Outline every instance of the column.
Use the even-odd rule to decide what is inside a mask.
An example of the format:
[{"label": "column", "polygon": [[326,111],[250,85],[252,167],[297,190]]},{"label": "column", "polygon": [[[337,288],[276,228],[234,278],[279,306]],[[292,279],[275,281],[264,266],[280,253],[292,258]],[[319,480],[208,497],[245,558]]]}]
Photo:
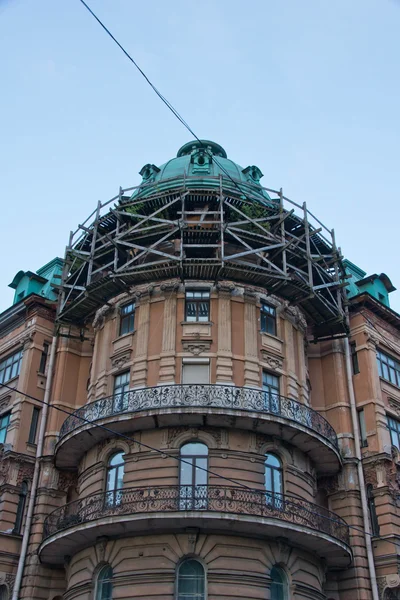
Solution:
[{"label": "column", "polygon": [[219,292],[218,305],[218,347],[216,365],[216,382],[232,384],[233,382],[232,340],[231,302],[231,295],[233,287],[220,285],[218,288]]},{"label": "column", "polygon": [[177,298],[176,293],[180,286],[175,285],[164,285],[160,287],[165,297],[164,302],[162,345],[160,359],[159,381],[163,383],[175,383],[176,345],[176,320]]},{"label": "column", "polygon": [[147,367],[148,344],[149,336],[150,314],[150,300],[151,290],[140,292],[138,316],[136,342],[136,350],[132,368],[131,379],[133,387],[145,386],[147,382]]},{"label": "column", "polygon": [[245,291],[244,298],[244,343],[245,353],[244,376],[244,386],[255,386],[260,387],[260,370],[257,349],[258,336],[257,325],[256,302],[255,294]]}]

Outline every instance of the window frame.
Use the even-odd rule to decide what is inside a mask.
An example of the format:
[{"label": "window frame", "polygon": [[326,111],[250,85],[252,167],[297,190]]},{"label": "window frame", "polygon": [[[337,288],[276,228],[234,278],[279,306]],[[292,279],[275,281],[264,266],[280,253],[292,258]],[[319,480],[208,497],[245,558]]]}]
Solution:
[{"label": "window frame", "polygon": [[16,515],[15,524],[13,530],[13,534],[20,535],[23,524],[25,513],[26,500],[29,492],[28,482],[24,480],[21,484],[21,486],[17,508]]},{"label": "window frame", "polygon": [[[185,290],[185,309],[184,316],[185,322],[196,323],[205,323],[210,322],[210,311],[211,307],[210,300],[210,289],[196,288],[189,288]],[[206,318],[202,318],[202,316],[200,313],[199,308],[202,303],[207,307],[207,313]],[[195,314],[194,318],[189,317],[188,312],[188,306],[192,303],[195,307]],[[188,294],[200,294],[200,297],[196,297],[194,296],[190,298]]]},{"label": "window frame", "polygon": [[[264,456],[264,487],[267,504],[271,504],[280,509],[283,502],[284,490],[284,473],[283,464],[280,456],[273,452],[266,452]],[[271,465],[267,465],[268,457],[272,457],[278,461],[279,466]],[[271,471],[270,472],[271,489],[267,489],[267,470]],[[275,488],[275,474],[278,473],[279,481],[279,492]]]},{"label": "window frame", "polygon": [[[390,434],[391,441],[391,445],[395,447],[400,451],[400,421],[389,415],[387,415],[387,424]],[[394,433],[397,437],[397,444],[393,442],[394,437]],[[392,424],[395,424],[395,427],[392,427]]]},{"label": "window frame", "polygon": [[198,563],[202,569],[202,577],[203,587],[202,594],[197,594],[191,593],[190,596],[193,600],[207,600],[207,575],[205,566],[199,558],[195,556],[189,556],[181,560],[177,566],[176,571],[175,596],[175,600],[181,600],[181,598],[186,598],[189,594],[186,592],[182,592],[180,595],[180,573],[183,565],[191,561]]},{"label": "window frame", "polygon": [[[108,456],[105,481],[105,502],[107,507],[118,506],[122,503],[122,493],[123,481],[125,473],[125,451],[121,449],[120,450],[116,450]],[[109,488],[109,483],[110,473],[115,470],[114,482],[114,486]],[[112,460],[121,454],[122,460],[115,465],[111,464]],[[122,481],[122,487],[118,487],[118,481]],[[120,475],[122,469],[122,478]]]},{"label": "window frame", "polygon": [[[113,586],[112,582],[114,573],[112,567],[108,564],[104,564],[100,569],[97,574],[96,578],[95,595],[95,600],[112,600]],[[110,585],[110,590],[108,590],[107,596],[104,595],[103,584],[105,583]],[[103,576],[103,573],[108,571],[108,577],[107,578]],[[109,576],[110,571],[112,576]]]},{"label": "window frame", "polygon": [[277,324],[276,307],[265,301],[261,300],[260,313],[260,332],[277,337]]},{"label": "window frame", "polygon": [[[6,383],[14,379],[19,376],[20,372],[23,355],[23,349],[21,349],[11,354],[10,354],[0,361],[0,383]],[[7,369],[11,369],[8,378],[6,378]],[[16,372],[14,372],[14,366],[17,365]]]},{"label": "window frame", "polygon": [[[262,374],[262,387],[264,394],[264,408],[269,411],[273,413],[280,414],[280,394],[281,380],[280,376],[263,369]],[[268,377],[276,379],[278,385],[274,386],[272,383],[268,383],[266,380]]]},{"label": "window frame", "polygon": [[[180,446],[179,453],[179,458],[185,460],[185,464],[180,460],[179,471],[179,488],[180,510],[206,510],[208,503],[207,496],[202,498],[202,492],[207,489],[209,483],[208,472],[200,470],[200,474],[205,474],[206,483],[197,483],[198,475],[197,471],[198,465],[198,461],[205,459],[206,463],[205,469],[208,469],[209,463],[209,448],[207,444],[199,439],[186,441]],[[203,446],[206,450],[205,454],[195,453],[188,454],[182,453],[182,449],[191,444],[197,444]],[[191,462],[190,484],[182,483],[183,468],[187,467],[187,462]]]},{"label": "window frame", "polygon": [[44,375],[46,370],[47,362],[49,354],[50,347],[50,343],[44,341],[43,345],[43,349],[41,354],[39,368],[38,373]]},{"label": "window frame", "polygon": [[[113,413],[121,412],[127,409],[128,405],[128,398],[126,394],[130,391],[130,370],[127,370],[114,375],[113,386]],[[120,384],[117,383],[118,379],[127,376],[127,380],[124,383]]]},{"label": "window frame", "polygon": [[30,426],[28,439],[27,443],[32,444],[36,444],[39,420],[41,411],[39,407],[33,406],[32,409],[31,418],[31,422]]},{"label": "window frame", "polygon": [[[127,335],[134,331],[135,322],[136,302],[133,300],[124,304],[119,307],[119,313],[120,317],[119,324],[119,336]],[[126,310],[132,307],[130,311]],[[125,329],[126,323],[127,325]]]},{"label": "window frame", "polygon": [[356,342],[350,342],[350,349],[351,357],[352,369],[353,375],[359,374],[360,372],[357,349]]},{"label": "window frame", "polygon": [[400,389],[400,362],[384,352],[378,349],[376,355],[377,360],[378,370],[379,377]]},{"label": "window frame", "polygon": [[[5,444],[6,442],[7,433],[11,418],[11,410],[0,415],[0,443]],[[2,440],[2,435],[4,431],[4,437]],[[7,419],[6,424],[2,423]]]},{"label": "window frame", "polygon": [[[289,596],[289,581],[287,575],[285,571],[280,565],[274,564],[270,570],[270,578],[271,582],[270,587],[270,596],[271,600],[288,600]],[[281,581],[274,581],[272,574],[274,570],[279,574]],[[275,594],[276,590],[273,590],[273,585],[274,583],[282,586],[280,591],[278,588],[278,595]]]},{"label": "window frame", "polygon": [[362,448],[368,447],[368,440],[366,430],[365,417],[365,413],[364,408],[362,408],[357,410],[358,419],[359,427],[360,439],[361,447],[364,447]]}]

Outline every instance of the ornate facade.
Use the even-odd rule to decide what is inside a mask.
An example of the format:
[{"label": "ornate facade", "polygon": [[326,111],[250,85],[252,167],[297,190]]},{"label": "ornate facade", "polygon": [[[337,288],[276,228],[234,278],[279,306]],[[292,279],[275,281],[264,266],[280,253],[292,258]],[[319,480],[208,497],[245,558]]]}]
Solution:
[{"label": "ornate facade", "polygon": [[164,166],[144,165],[139,189],[121,191],[105,211],[99,206],[93,223],[84,223],[67,247],[62,278],[58,303],[52,297],[29,292],[0,316],[0,599],[68,600],[157,599],[364,600],[399,597],[398,547],[400,420],[400,316],[389,308],[386,300],[364,290],[345,300],[346,269],[336,245],[313,221],[305,206],[300,210],[286,206],[283,194],[260,188],[258,167],[239,168],[216,143],[187,144]]}]

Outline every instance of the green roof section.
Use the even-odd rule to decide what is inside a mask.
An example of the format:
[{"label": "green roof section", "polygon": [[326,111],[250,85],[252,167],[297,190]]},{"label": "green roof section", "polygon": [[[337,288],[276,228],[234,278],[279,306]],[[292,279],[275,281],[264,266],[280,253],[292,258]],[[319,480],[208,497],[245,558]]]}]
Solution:
[{"label": "green roof section", "polygon": [[386,306],[390,308],[389,293],[390,293],[396,290],[388,276],[385,273],[369,275],[359,267],[347,259],[346,258],[343,262],[346,272],[349,276],[347,288],[347,293],[349,298],[356,296],[364,292],[368,293],[377,300]]},{"label": "green roof section", "polygon": [[222,175],[224,189],[231,189],[238,193],[242,192],[244,196],[250,191],[259,195],[262,202],[269,203],[274,202],[260,184],[263,174],[257,166],[253,165],[244,168],[227,157],[227,153],[222,146],[209,140],[194,140],[183,145],[178,151],[176,157],[159,166],[149,163],[143,166],[139,173],[142,177],[142,186],[132,195],[136,197],[146,197],[155,193],[182,188],[200,189],[214,187],[219,188]]},{"label": "green roof section", "polygon": [[56,257],[48,263],[35,272],[29,271],[19,271],[8,286],[15,290],[13,305],[17,304],[30,295],[35,294],[43,297],[51,301],[56,301],[58,296],[56,286],[61,285],[61,277],[63,265],[63,259]]}]

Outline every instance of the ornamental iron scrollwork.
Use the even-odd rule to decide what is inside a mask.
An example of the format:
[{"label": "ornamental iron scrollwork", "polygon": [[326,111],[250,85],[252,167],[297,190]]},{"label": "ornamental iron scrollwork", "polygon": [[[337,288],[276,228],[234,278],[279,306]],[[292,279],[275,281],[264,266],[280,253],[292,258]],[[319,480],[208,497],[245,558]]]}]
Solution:
[{"label": "ornamental iron scrollwork", "polygon": [[191,511],[202,512],[206,511],[275,519],[314,530],[332,537],[349,546],[349,528],[345,521],[335,514],[322,507],[299,498],[237,487],[209,486],[205,485],[193,486],[174,486],[122,488],[115,494],[111,495],[107,492],[98,493],[67,504],[55,510],[45,519],[43,539],[73,527],[108,517],[138,514]]},{"label": "ornamental iron scrollwork", "polygon": [[177,384],[140,389],[118,394],[95,401],[80,408],[65,420],[60,430],[60,440],[65,436],[85,424],[123,413],[134,413],[147,410],[187,407],[221,408],[262,413],[266,415],[274,415],[296,423],[322,436],[338,450],[338,442],[336,434],[333,428],[324,417],[310,407],[295,400],[259,389],[232,386],[203,384]]}]

